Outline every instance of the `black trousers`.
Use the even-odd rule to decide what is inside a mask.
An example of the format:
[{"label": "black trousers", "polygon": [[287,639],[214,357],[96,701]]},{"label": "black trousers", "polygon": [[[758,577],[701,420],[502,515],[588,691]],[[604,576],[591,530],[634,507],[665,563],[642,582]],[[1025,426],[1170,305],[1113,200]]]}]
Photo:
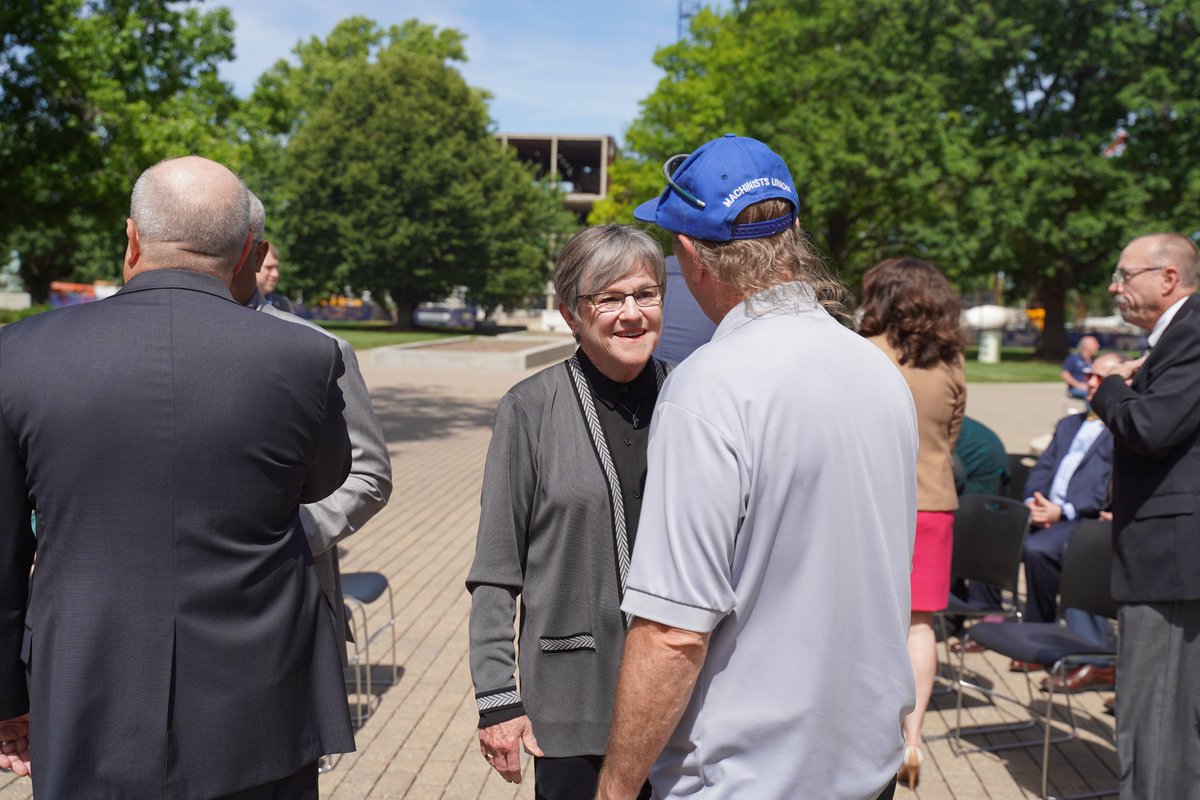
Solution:
[{"label": "black trousers", "polygon": [[246,789],[214,799],[215,800],[319,800],[317,763],[315,761],[287,777]]},{"label": "black trousers", "polygon": [[[599,773],[603,763],[603,755],[584,755],[580,756],[553,758],[545,757],[535,759],[535,800],[591,800],[596,794]],[[638,800],[651,800],[651,786],[647,781],[638,796]]]}]

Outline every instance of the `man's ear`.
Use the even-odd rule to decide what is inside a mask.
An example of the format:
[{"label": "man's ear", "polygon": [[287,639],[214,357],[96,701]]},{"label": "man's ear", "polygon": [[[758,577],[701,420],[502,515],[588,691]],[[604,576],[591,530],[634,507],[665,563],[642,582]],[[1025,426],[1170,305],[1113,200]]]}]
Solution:
[{"label": "man's ear", "polygon": [[707,274],[698,257],[693,242],[687,237],[680,234],[672,234],[673,251],[680,262],[681,269],[687,269],[692,279],[697,282],[702,281]]},{"label": "man's ear", "polygon": [[1172,295],[1180,285],[1180,273],[1178,268],[1173,265],[1169,264],[1164,267],[1160,273],[1162,284],[1162,292],[1164,296]]},{"label": "man's ear", "polygon": [[239,259],[230,275],[237,274],[244,267],[253,249],[253,234],[248,230]]},{"label": "man's ear", "polygon": [[124,280],[128,282],[135,272],[137,264],[140,258],[140,244],[136,224],[131,218],[127,218],[126,228],[127,244],[123,267]]},{"label": "man's ear", "polygon": [[262,240],[257,245],[253,254],[254,272],[256,273],[260,272],[266,256],[269,252],[270,244],[267,240]]}]

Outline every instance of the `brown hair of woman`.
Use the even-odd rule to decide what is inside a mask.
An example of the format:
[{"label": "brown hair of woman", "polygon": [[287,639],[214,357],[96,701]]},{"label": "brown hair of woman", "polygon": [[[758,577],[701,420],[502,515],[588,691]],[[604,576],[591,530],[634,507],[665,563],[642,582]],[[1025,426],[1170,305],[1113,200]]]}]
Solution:
[{"label": "brown hair of woman", "polygon": [[927,261],[911,257],[886,259],[869,270],[863,280],[863,314],[859,332],[866,337],[885,333],[888,341],[900,354],[899,362],[924,370],[940,362],[953,363],[960,358],[965,342],[960,322],[961,307],[957,294],[937,267]]}]

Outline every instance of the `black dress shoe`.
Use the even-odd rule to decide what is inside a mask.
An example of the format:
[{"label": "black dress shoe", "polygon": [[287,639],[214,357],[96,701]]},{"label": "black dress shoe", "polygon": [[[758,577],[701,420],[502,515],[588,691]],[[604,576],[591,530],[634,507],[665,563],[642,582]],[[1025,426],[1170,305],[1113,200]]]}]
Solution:
[{"label": "black dress shoe", "polygon": [[1115,694],[1105,699],[1103,702],[1105,713],[1115,716],[1116,714],[1116,706],[1115,708],[1116,699]]},{"label": "black dress shoe", "polygon": [[1090,664],[1085,664],[1064,675],[1052,678],[1048,677],[1042,681],[1042,689],[1047,691],[1052,683],[1056,693],[1073,693],[1094,690],[1111,690],[1115,682],[1115,666],[1102,666]]}]

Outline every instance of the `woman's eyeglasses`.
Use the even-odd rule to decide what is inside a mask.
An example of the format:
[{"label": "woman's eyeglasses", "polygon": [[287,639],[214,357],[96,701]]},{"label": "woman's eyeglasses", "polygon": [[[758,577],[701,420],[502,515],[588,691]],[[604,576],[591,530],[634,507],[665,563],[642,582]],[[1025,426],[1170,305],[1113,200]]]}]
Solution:
[{"label": "woman's eyeglasses", "polygon": [[579,296],[580,301],[587,300],[598,313],[612,313],[620,311],[624,306],[627,298],[632,298],[637,306],[644,307],[652,307],[661,305],[663,298],[663,290],[661,286],[657,285],[643,288],[630,293],[614,292],[601,292]]}]

